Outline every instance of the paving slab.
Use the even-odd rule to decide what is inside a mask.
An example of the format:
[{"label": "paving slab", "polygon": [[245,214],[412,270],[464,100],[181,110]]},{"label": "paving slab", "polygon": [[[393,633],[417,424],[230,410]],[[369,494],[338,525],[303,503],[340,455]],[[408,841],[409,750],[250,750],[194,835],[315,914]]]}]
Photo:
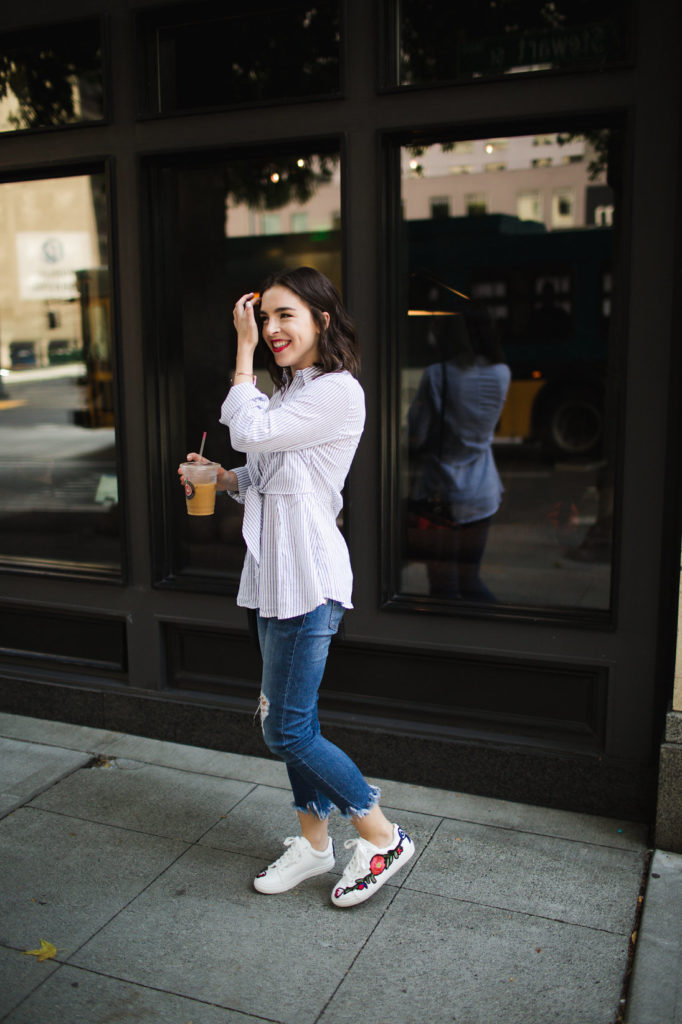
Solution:
[{"label": "paving slab", "polygon": [[650,867],[643,913],[637,940],[636,952],[626,1011],[626,1024],[682,1024],[682,855],[658,850],[654,854]]},{"label": "paving slab", "polygon": [[6,738],[0,738],[0,817],[4,816],[79,768],[89,763],[91,759],[89,754],[56,747],[46,747]]},{"label": "paving slab", "polygon": [[645,852],[637,853],[469,823],[444,820],[405,884],[414,889],[628,935],[632,930],[645,862]]},{"label": "paving slab", "polygon": [[51,1021],[57,1024],[117,1024],[203,1024],[255,1024],[257,1017],[213,1006],[203,1001],[193,1000],[70,967],[64,966],[4,1020],[4,1024],[34,1024],[38,1021]]},{"label": "paving slab", "polygon": [[596,930],[412,891],[402,888],[320,1018],[320,1024],[356,1024],[360,1021],[373,1021],[381,1024],[486,1024],[614,1024],[623,974],[627,962],[628,938]]},{"label": "paving slab", "polygon": [[396,890],[378,893],[374,899],[350,913],[335,910],[328,899],[335,875],[319,876],[284,894],[270,897],[254,892],[250,883],[259,864],[252,858],[195,846],[71,958],[71,964],[151,987],[286,1024],[313,1024],[359,953]]},{"label": "paving slab", "polygon": [[151,835],[171,837],[189,843],[195,841],[251,791],[252,784],[147,764],[126,759],[112,759],[87,770],[78,772],[33,800],[30,806],[77,818],[141,831]]},{"label": "paving slab", "polygon": [[38,963],[35,957],[27,956],[18,950],[0,946],[0,1019],[18,1005],[40,986],[59,968],[59,964],[53,961]]},{"label": "paving slab", "polygon": [[380,779],[376,783],[382,789],[382,801],[393,806],[453,819],[503,827],[536,834],[553,836],[625,849],[638,850],[647,845],[648,827],[641,823],[589,815],[457,792]]},{"label": "paving slab", "polygon": [[242,781],[259,783],[289,790],[289,782],[285,765],[280,761],[207,749],[130,735],[119,735],[103,747],[103,752],[117,758],[123,757],[173,768]]},{"label": "paving slab", "polygon": [[33,743],[64,747],[64,748],[91,752],[97,752],[103,747],[120,737],[120,733],[61,722],[0,712],[0,735]]},{"label": "paving slab", "polygon": [[186,843],[70,818],[36,809],[22,808],[0,822],[0,875],[3,887],[3,906],[0,918],[0,944],[18,950],[38,948],[41,937],[57,947],[59,960],[65,959],[137,895],[187,849]]}]

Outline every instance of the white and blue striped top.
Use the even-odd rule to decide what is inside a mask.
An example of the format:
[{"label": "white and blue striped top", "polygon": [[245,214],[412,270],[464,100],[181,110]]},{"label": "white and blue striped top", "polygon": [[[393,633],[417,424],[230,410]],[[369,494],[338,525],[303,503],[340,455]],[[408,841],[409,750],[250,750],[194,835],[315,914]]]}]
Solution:
[{"label": "white and blue striped top", "polygon": [[364,392],[348,371],[320,374],[316,367],[298,370],[289,385],[269,398],[248,381],[232,386],[222,406],[220,421],[229,428],[232,447],[247,454],[247,465],[234,469],[240,488],[232,496],[244,504],[243,537],[248,545],[236,603],[243,607],[258,608],[263,617],[289,618],[309,612],[329,598],[351,609],[352,574],[347,546],[336,522],[343,505],[341,492],[364,427],[365,415]]}]

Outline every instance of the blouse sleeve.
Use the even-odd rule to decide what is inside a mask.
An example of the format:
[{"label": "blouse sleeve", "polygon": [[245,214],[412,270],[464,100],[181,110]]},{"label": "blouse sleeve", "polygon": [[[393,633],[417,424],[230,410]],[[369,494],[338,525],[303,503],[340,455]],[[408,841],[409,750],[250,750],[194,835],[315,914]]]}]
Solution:
[{"label": "blouse sleeve", "polygon": [[265,396],[253,385],[245,383],[231,389],[222,407],[220,421],[229,427],[232,448],[249,453],[298,450],[334,440],[344,435],[355,400],[352,378],[339,374],[329,373],[313,379],[305,384],[294,400],[270,410]]},{"label": "blouse sleeve", "polygon": [[242,466],[231,468],[237,479],[238,487],[237,491],[227,491],[226,493],[234,500],[241,504],[245,501],[246,492],[252,481],[250,475],[247,464]]}]

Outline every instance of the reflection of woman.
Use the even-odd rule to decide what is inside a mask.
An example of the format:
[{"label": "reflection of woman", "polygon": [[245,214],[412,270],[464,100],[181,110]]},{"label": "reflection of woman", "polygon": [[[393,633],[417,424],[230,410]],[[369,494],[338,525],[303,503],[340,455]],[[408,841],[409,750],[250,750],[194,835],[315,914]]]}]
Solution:
[{"label": "reflection of woman", "polygon": [[426,368],[408,415],[410,454],[419,461],[411,502],[411,554],[426,561],[431,596],[480,601],[494,601],[493,595],[478,576],[491,520],[501,502],[502,486],[492,452],[493,433],[503,407],[510,381],[510,372],[496,338],[493,324],[486,311],[472,303],[452,321],[454,331],[442,361]]},{"label": "reflection of woman", "polygon": [[263,664],[260,715],[266,745],[286,762],[302,835],[286,839],[285,854],[255,877],[254,888],[268,894],[284,892],[309,878],[332,870],[335,850],[328,834],[328,818],[334,806],[353,823],[359,837],[346,843],[355,850],[331,896],[333,904],[344,908],[366,900],[412,856],[415,846],[403,830],[386,819],[378,804],[379,790],[367,782],[349,756],[321,736],[316,703],[330,642],[351,602],[352,575],[347,548],[335,520],[342,506],[341,491],[365,424],[364,394],[356,379],[358,352],[354,329],[332,284],[318,271],[304,267],[274,275],[263,286],[258,314],[276,388],[270,400],[253,383],[253,354],[259,339],[252,292],[241,296],[233,310],[238,339],[234,384],[223,404],[221,421],[228,426],[233,449],[247,453],[246,465],[231,471],[220,470],[219,485],[245,503],[243,531],[247,550],[237,603],[256,610]]}]

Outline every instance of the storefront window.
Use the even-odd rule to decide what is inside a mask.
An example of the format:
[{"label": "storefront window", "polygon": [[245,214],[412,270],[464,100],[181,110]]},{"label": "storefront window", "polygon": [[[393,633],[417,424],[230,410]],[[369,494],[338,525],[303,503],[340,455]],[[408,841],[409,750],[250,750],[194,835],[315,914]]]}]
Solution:
[{"label": "storefront window", "polygon": [[302,1],[282,4],[253,0],[246,9],[227,10],[225,3],[206,0],[146,11],[138,15],[138,29],[143,48],[140,87],[142,112],[151,115],[337,95],[340,90],[340,17],[338,0],[324,0],[313,5]]},{"label": "storefront window", "polygon": [[0,183],[0,475],[0,565],[109,574],[120,572],[121,558],[110,310],[110,289],[106,186],[104,173]]},{"label": "storefront window", "polygon": [[602,68],[628,60],[631,44],[631,4],[622,0],[564,0],[549,3],[544,0],[472,0],[468,3],[444,3],[440,0],[401,0],[396,22],[398,35],[395,64],[389,75],[389,85],[412,86],[481,79],[510,74],[557,71],[575,68]]},{"label": "storefront window", "polygon": [[[548,164],[536,165],[533,136],[504,139],[505,167],[492,175],[484,170],[490,144],[486,139],[401,147],[401,240],[395,266],[402,309],[395,333],[399,341],[399,367],[395,401],[399,422],[393,506],[400,508],[391,587],[396,599],[481,608],[498,605],[605,612],[610,608],[613,527],[615,398],[619,349],[611,340],[611,309],[619,202],[619,135],[607,130],[554,132],[542,148]],[[451,216],[434,218],[430,206],[432,195],[449,196]],[[473,168],[466,176],[451,173],[462,160]]]},{"label": "storefront window", "polygon": [[60,127],[78,123],[103,120],[103,59],[100,20],[88,20],[35,28],[25,31],[3,33],[0,37],[0,132]]},{"label": "storefront window", "polygon": [[[150,193],[158,224],[150,267],[161,293],[153,321],[158,329],[158,375],[162,385],[162,443],[170,464],[158,489],[166,491],[166,525],[158,556],[161,576],[200,577],[199,587],[216,580],[218,588],[238,577],[245,553],[241,536],[242,507],[227,496],[219,496],[215,516],[187,516],[183,492],[174,478],[174,469],[189,451],[197,451],[206,430],[205,455],[227,467],[243,465],[245,454],[230,450],[228,430],[219,423],[220,409],[228,389],[237,350],[231,311],[239,295],[258,289],[268,274],[285,267],[315,266],[341,288],[341,233],[337,223],[340,204],[339,150],[298,147],[292,150],[230,157],[191,159],[186,162],[150,166]],[[260,351],[256,352],[256,365],[260,387],[269,394],[273,388]]]}]

